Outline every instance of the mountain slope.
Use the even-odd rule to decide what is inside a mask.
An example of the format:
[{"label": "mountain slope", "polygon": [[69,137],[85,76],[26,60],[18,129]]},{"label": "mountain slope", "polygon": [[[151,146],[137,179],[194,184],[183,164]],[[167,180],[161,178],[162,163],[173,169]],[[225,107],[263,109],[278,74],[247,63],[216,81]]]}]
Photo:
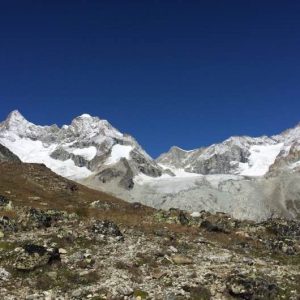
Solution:
[{"label": "mountain slope", "polygon": [[[126,202],[122,201],[102,192],[89,189],[86,187],[69,180],[54,173],[45,166],[41,164],[18,163],[12,162],[2,162],[0,165],[0,194],[4,195],[6,194],[12,198],[14,198],[14,203],[19,204],[36,207],[43,207],[72,210],[74,211],[80,208],[84,208],[87,204],[97,200],[102,200],[120,205],[121,204],[126,205]],[[43,203],[46,203],[45,207]]]},{"label": "mountain slope", "polygon": [[0,126],[0,142],[24,162],[42,163],[58,174],[74,180],[92,188],[105,191],[130,202],[138,202],[158,208],[166,208],[177,207],[191,211],[209,210],[213,212],[222,211],[230,213],[237,218],[259,220],[265,219],[274,214],[290,218],[298,218],[300,214],[300,182],[299,178],[300,162],[300,125],[281,134],[270,137],[232,137],[221,143],[190,151],[186,151],[174,146],[168,153],[161,155],[155,162],[132,137],[121,133],[105,120],[85,114],[74,119],[70,125],[59,126],[38,126],[27,121],[18,111],[13,111]]},{"label": "mountain slope", "polygon": [[[262,176],[268,173],[272,169],[279,165],[278,161],[289,163],[285,165],[286,168],[290,167],[292,169],[297,166],[297,162],[300,160],[298,155],[295,155],[295,152],[299,152],[300,130],[300,124],[294,128],[286,131],[281,134],[270,137],[266,136],[255,138],[245,136],[239,137],[232,137],[221,143],[212,145],[206,148],[201,148],[190,151],[183,150],[177,147],[173,147],[166,153],[157,158],[156,162],[168,168],[181,168],[188,172],[206,175],[207,174],[230,174],[248,176]],[[283,162],[280,167],[283,168]]]},{"label": "mountain slope", "polygon": [[88,188],[55,174],[43,165],[11,162],[1,162],[0,167],[0,283],[1,299],[179,299],[255,299],[298,299],[300,274],[300,222],[273,218],[261,223],[237,220],[223,213],[213,214],[206,212],[190,214],[185,211],[172,209],[168,211],[156,210],[136,203],[130,204],[103,193]]},{"label": "mountain slope", "polygon": [[[92,175],[99,176],[108,169],[111,170],[121,159],[125,159],[127,163],[125,175],[120,173],[116,176],[121,183],[123,178],[126,174],[130,173],[132,177],[127,179],[132,181],[133,176],[141,172],[149,176],[161,176],[162,170],[140,146],[132,137],[121,133],[105,120],[100,120],[99,118],[84,114],[74,119],[70,125],[65,125],[60,128],[56,125],[48,126],[38,126],[28,121],[17,111],[13,111],[4,122],[0,123],[0,142],[14,153],[20,157],[23,162],[36,163],[43,163],[56,173],[68,178],[78,180]],[[107,181],[113,179],[106,177]],[[130,184],[126,187],[130,189]]]}]

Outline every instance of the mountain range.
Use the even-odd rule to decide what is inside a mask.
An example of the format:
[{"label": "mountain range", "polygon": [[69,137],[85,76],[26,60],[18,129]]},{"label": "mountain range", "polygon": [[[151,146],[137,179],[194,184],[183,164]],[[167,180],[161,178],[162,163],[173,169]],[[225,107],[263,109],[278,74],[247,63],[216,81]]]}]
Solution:
[{"label": "mountain range", "polygon": [[213,212],[221,211],[229,213],[236,218],[260,220],[276,215],[291,218],[300,218],[300,124],[280,134],[269,137],[265,136],[252,138],[247,136],[231,137],[221,143],[188,151],[175,146],[155,159],[151,158],[132,136],[120,132],[107,121],[85,114],[74,119],[71,124],[60,127],[56,125],[40,126],[27,121],[18,111],[12,111],[0,125],[0,158],[8,155],[27,163],[42,163],[57,174],[96,189],[108,192],[130,202],[139,202],[157,208],[169,208],[174,207],[191,211],[207,210]]}]

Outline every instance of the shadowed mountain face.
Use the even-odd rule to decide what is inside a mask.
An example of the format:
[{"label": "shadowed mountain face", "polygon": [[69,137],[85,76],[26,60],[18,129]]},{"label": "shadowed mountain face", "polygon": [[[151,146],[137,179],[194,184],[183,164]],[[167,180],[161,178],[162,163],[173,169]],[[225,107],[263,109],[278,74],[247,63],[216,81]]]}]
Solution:
[{"label": "shadowed mountain face", "polygon": [[7,148],[1,144],[0,145],[0,162],[6,161],[21,162],[21,160]]},{"label": "shadowed mountain face", "polygon": [[275,215],[293,218],[299,217],[300,186],[298,182],[300,167],[300,125],[272,137],[231,137],[223,142],[209,147],[186,151],[174,146],[168,152],[161,155],[157,160],[153,160],[141,147],[134,138],[117,130],[107,121],[85,114],[74,119],[70,125],[58,126],[39,126],[29,122],[17,111],[13,111],[0,125],[0,142],[24,162],[33,163],[42,163],[58,174],[81,183],[92,188],[105,191],[130,202],[138,202],[158,208],[176,207],[192,211],[208,210],[213,212],[222,211],[230,213],[237,218],[259,220]]}]

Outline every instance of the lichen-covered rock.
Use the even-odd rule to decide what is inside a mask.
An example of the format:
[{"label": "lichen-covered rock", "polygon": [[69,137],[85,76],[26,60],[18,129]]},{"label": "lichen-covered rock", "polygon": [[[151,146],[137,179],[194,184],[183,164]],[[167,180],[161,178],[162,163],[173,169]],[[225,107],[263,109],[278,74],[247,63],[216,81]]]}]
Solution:
[{"label": "lichen-covered rock", "polygon": [[191,219],[186,212],[183,211],[178,209],[171,208],[167,211],[161,210],[155,214],[155,219],[161,222],[166,222],[170,224],[175,224],[188,225],[192,224],[192,220]]},{"label": "lichen-covered rock", "polygon": [[9,200],[6,196],[2,195],[0,195],[0,207],[1,207],[5,206],[9,204]]},{"label": "lichen-covered rock", "polygon": [[98,220],[94,222],[95,223],[91,226],[91,230],[94,234],[101,235],[111,237],[115,237],[119,239],[124,239],[124,237],[119,228],[116,224],[110,221],[106,220],[102,221],[103,220]]},{"label": "lichen-covered rock", "polygon": [[226,228],[225,228],[224,224],[216,224],[211,222],[207,220],[203,220],[205,221],[202,221],[200,227],[205,229],[210,232],[217,232],[226,233],[230,233],[230,231]]},{"label": "lichen-covered rock", "polygon": [[38,209],[34,208],[30,208],[32,209],[29,209],[28,214],[29,221],[33,222],[38,228],[44,228],[51,227],[54,223],[67,217],[67,216],[64,212],[53,210],[49,210],[45,211]]},{"label": "lichen-covered rock", "polygon": [[52,248],[48,249],[43,246],[32,244],[27,244],[20,248],[15,261],[14,266],[17,270],[24,271],[31,271],[35,269],[54,262],[60,260],[60,254],[57,248]]},{"label": "lichen-covered rock", "polygon": [[31,208],[28,213],[29,217],[29,219],[35,222],[36,222],[38,227],[50,227],[52,223],[52,219],[51,216],[47,215],[44,211],[33,208]]},{"label": "lichen-covered rock", "polygon": [[18,228],[16,222],[12,219],[6,216],[2,216],[4,217],[0,217],[0,229],[4,232],[16,232]]},{"label": "lichen-covered rock", "polygon": [[228,278],[227,285],[228,290],[230,295],[236,298],[249,300],[256,299],[262,299],[260,300],[269,299],[275,299],[275,297],[278,293],[278,288],[276,284],[268,280],[261,277],[256,277],[255,275],[251,276],[249,275],[247,276],[243,274],[233,274]]},{"label": "lichen-covered rock", "polygon": [[297,253],[298,252],[295,241],[294,241],[290,239],[268,239],[270,240],[266,240],[265,243],[268,249],[272,251],[274,253],[278,252],[282,252],[288,255],[293,255]]},{"label": "lichen-covered rock", "polygon": [[13,208],[13,206],[12,201],[8,200],[10,199],[3,195],[0,195],[0,208],[4,209],[5,210],[12,210]]},{"label": "lichen-covered rock", "polygon": [[0,268],[0,283],[1,281],[5,281],[9,280],[9,279],[11,275],[8,271],[1,267]]},{"label": "lichen-covered rock", "polygon": [[291,237],[298,238],[300,241],[300,222],[297,220],[292,220],[280,219],[276,218],[278,219],[270,219],[262,223],[269,232],[274,234],[274,235],[287,238]]}]

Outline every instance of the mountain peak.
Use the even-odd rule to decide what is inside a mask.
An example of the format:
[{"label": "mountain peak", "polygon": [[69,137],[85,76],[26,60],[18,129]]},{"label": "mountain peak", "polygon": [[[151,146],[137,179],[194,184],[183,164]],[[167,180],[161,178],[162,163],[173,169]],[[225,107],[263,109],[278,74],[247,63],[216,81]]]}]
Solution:
[{"label": "mountain peak", "polygon": [[97,122],[95,123],[97,123],[101,120],[97,117],[92,116],[89,114],[85,113],[83,114],[78,116],[73,119],[71,123],[85,123],[89,124]]},{"label": "mountain peak", "polygon": [[[32,125],[32,123],[31,123],[25,119],[25,117],[17,110],[13,110],[7,117],[5,121],[1,124],[4,124],[5,128],[10,129],[14,131],[17,129],[20,129],[27,127],[30,125]],[[16,130],[18,131],[20,130]]]},{"label": "mountain peak", "polygon": [[89,119],[93,117],[89,114],[85,113],[81,115],[80,114],[79,118],[82,118]]},{"label": "mountain peak", "polygon": [[25,121],[23,120],[27,121],[26,120],[22,114],[17,110],[13,110],[13,111],[8,114],[10,115],[8,115],[6,120],[9,121]]}]

